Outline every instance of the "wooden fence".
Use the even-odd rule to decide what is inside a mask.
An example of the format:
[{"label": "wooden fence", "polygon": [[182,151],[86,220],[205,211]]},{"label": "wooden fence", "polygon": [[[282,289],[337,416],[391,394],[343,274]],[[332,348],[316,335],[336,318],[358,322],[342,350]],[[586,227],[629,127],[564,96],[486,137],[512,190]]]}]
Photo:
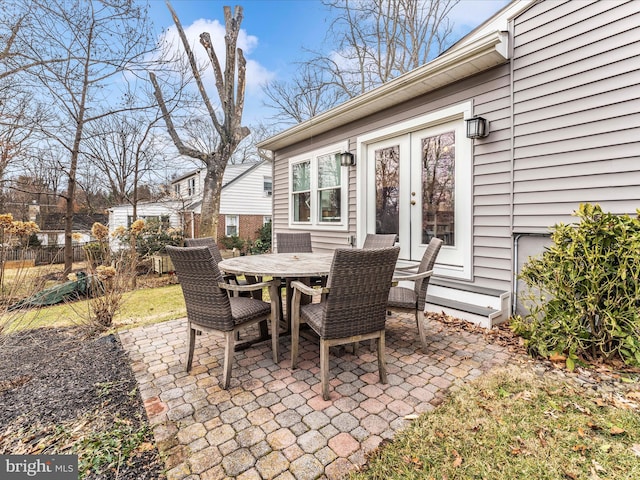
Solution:
[{"label": "wooden fence", "polygon": [[[44,265],[64,263],[64,247],[60,246],[44,246],[37,247],[10,249],[4,250],[3,257],[6,262],[34,261],[36,265]],[[84,248],[84,244],[73,245],[73,262],[79,262],[86,260]]]}]

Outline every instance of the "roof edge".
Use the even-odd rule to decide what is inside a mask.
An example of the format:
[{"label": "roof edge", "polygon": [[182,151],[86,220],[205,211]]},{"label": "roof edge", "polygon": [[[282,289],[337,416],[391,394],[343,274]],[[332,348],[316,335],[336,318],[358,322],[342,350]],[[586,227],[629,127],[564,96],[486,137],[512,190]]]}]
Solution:
[{"label": "roof edge", "polygon": [[[480,56],[497,52],[503,57],[505,61],[509,59],[507,42],[508,34],[503,31],[493,31],[474,40],[452,49],[428,63],[402,75],[370,91],[349,100],[306,121],[290,128],[257,144],[258,148],[273,150],[285,147],[302,140],[307,136],[316,135],[327,130],[341,126],[349,122],[349,118],[360,111],[364,114],[368,115],[375,112],[367,108],[375,103],[375,111],[379,111],[393,105],[397,100],[392,99],[394,92],[401,88],[406,88],[423,84],[433,77],[437,75],[449,72],[454,74],[450,81],[462,79],[464,75],[456,74],[455,69],[469,60]],[[431,90],[427,86],[415,90],[415,97]],[[348,112],[349,116],[345,118]]]}]

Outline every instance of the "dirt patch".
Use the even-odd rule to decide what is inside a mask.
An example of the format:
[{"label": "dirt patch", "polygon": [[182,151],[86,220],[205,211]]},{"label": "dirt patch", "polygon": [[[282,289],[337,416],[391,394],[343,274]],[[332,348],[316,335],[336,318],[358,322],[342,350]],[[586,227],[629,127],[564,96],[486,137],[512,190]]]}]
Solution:
[{"label": "dirt patch", "polygon": [[163,466],[153,442],[135,380],[126,354],[117,338],[111,335],[90,339],[83,337],[80,329],[43,329],[2,337],[0,347],[0,454],[79,453],[81,465],[84,457],[95,453],[84,450],[88,438],[96,438],[108,431],[117,441],[130,440],[131,432],[135,432],[136,440],[122,465],[109,467],[104,472],[99,468],[87,474],[85,478],[126,480],[163,478]]}]

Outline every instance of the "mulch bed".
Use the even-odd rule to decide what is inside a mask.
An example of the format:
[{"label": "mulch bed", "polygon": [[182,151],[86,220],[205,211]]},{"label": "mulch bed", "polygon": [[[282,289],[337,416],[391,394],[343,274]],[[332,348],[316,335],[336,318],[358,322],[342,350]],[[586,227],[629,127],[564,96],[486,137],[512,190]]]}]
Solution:
[{"label": "mulch bed", "polygon": [[81,329],[41,329],[0,338],[0,454],[73,454],[72,444],[98,432],[122,424],[133,431],[145,431],[141,445],[118,467],[86,474],[87,479],[116,479],[123,480],[164,478],[162,471],[164,466],[155,447],[150,429],[144,430],[147,420],[128,358],[116,336],[110,335],[94,338],[85,338]]}]

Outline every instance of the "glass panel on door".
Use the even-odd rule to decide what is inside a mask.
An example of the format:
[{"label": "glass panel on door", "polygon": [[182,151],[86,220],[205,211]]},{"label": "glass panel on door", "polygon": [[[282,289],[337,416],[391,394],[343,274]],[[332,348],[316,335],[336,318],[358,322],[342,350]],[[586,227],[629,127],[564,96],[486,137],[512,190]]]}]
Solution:
[{"label": "glass panel on door", "polygon": [[421,138],[422,186],[422,243],[427,244],[434,236],[443,240],[443,244],[449,246],[455,246],[455,131],[447,131],[437,135]]},{"label": "glass panel on door", "polygon": [[399,204],[400,180],[399,175],[400,149],[400,145],[393,145],[375,150],[375,174],[376,196],[376,234],[384,234],[399,233]]}]

